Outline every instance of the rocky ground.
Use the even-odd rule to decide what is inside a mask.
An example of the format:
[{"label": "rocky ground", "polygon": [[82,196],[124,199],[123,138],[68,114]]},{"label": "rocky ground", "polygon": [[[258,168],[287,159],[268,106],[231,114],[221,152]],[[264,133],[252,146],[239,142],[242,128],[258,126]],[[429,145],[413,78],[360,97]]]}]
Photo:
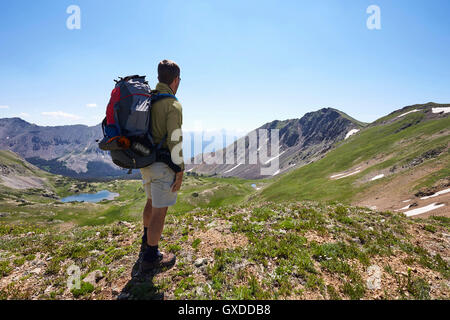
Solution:
[{"label": "rocky ground", "polygon": [[[400,213],[378,212],[363,208],[312,202],[291,202],[281,203],[251,202],[244,205],[226,206],[214,209],[195,209],[186,213],[169,214],[160,246],[163,251],[175,252],[178,261],[172,269],[163,271],[153,276],[139,272],[138,258],[142,228],[138,221],[123,221],[101,226],[79,227],[69,226],[47,227],[22,224],[0,223],[0,299],[450,299],[450,272],[449,268],[450,250],[450,219],[445,217],[430,217],[426,219],[410,219]],[[79,287],[70,289],[71,283],[76,284],[77,272],[80,276]]]}]

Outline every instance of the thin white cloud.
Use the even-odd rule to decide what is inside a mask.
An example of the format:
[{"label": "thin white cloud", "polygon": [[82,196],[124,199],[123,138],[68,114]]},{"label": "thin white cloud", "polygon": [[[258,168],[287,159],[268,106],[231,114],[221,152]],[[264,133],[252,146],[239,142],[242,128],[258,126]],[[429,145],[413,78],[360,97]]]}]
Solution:
[{"label": "thin white cloud", "polygon": [[23,118],[27,117],[30,117],[30,114],[25,112],[22,112],[17,116],[21,117],[25,117]]},{"label": "thin white cloud", "polygon": [[94,108],[98,106],[97,105],[96,103],[89,103],[91,104],[86,104],[86,107],[90,108]]},{"label": "thin white cloud", "polygon": [[41,112],[42,115],[57,118],[62,118],[75,120],[82,119],[79,116],[67,113],[60,111],[57,111],[53,112]]},{"label": "thin white cloud", "polygon": [[9,109],[9,106],[7,105],[0,105],[0,109]]}]

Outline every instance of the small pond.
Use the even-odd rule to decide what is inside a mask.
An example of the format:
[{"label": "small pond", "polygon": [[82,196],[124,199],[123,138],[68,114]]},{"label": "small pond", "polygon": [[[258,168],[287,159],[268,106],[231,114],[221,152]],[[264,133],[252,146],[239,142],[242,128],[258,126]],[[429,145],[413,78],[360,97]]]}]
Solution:
[{"label": "small pond", "polygon": [[103,200],[112,200],[120,194],[116,193],[113,193],[107,190],[103,190],[96,193],[82,193],[66,197],[61,199],[60,201],[65,203],[66,202],[90,202],[95,203],[99,202]]}]

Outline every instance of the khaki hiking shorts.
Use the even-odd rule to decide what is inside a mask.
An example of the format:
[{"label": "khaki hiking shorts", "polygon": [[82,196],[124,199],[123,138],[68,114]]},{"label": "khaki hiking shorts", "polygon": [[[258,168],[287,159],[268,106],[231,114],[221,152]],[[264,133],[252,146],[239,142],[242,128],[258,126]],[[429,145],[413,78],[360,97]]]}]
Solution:
[{"label": "khaki hiking shorts", "polygon": [[148,199],[152,199],[152,206],[156,208],[161,208],[171,206],[175,204],[177,199],[177,192],[172,192],[171,187],[175,179],[175,173],[167,164],[160,162],[156,162],[148,166],[140,169],[143,181],[144,188]]}]

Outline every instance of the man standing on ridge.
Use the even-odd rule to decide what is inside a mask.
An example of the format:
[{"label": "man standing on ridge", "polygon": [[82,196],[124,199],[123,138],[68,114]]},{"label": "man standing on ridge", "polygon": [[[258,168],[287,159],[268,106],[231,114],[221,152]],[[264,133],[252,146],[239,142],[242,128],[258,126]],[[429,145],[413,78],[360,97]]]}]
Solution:
[{"label": "man standing on ridge", "polygon": [[147,198],[147,202],[143,214],[144,234],[142,238],[141,254],[143,252],[141,267],[144,272],[155,270],[164,267],[168,268],[174,266],[176,258],[174,254],[159,252],[158,243],[161,236],[168,207],[176,204],[177,193],[181,186],[184,169],[182,150],[181,146],[182,142],[181,128],[182,124],[182,107],[175,96],[180,83],[180,68],[174,61],[164,60],[158,64],[158,83],[155,90],[158,94],[171,95],[171,97],[159,100],[154,103],[151,110],[152,133],[154,141],[157,144],[163,141],[162,148],[167,153],[162,153],[157,162],[147,167],[140,169]]}]

